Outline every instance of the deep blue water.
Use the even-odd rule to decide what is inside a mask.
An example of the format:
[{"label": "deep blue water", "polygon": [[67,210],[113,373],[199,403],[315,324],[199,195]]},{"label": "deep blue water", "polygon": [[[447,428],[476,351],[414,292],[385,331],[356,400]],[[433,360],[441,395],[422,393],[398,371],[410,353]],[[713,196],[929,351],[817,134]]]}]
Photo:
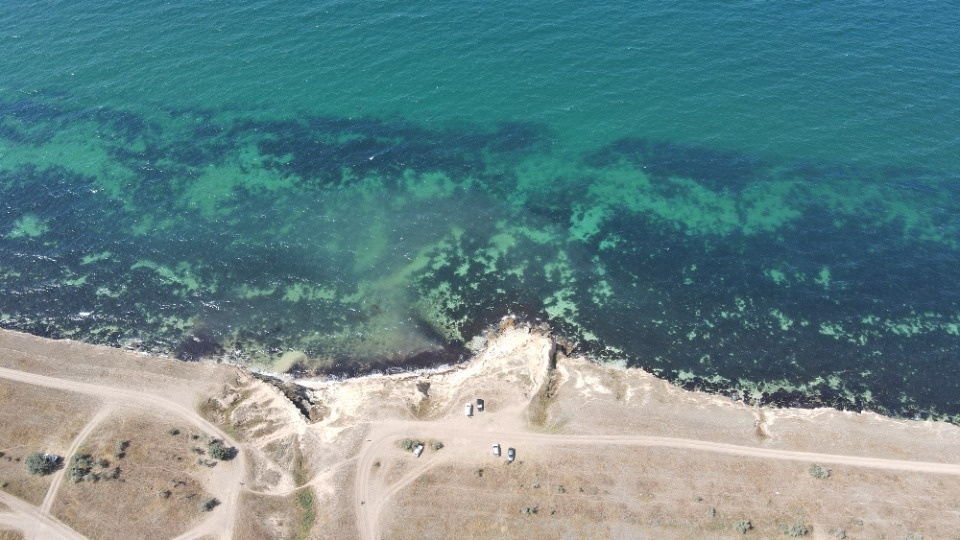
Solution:
[{"label": "deep blue water", "polygon": [[[432,3],[148,2],[8,2],[0,17],[0,326],[56,337],[68,337],[190,357],[223,355],[276,369],[346,372],[456,360],[468,340],[510,312],[545,321],[586,353],[647,368],[684,386],[745,393],[762,400],[952,417],[959,415],[960,288],[957,180],[960,173],[960,12],[944,2],[770,4],[744,1],[666,6],[655,3]],[[309,359],[292,365],[290,351],[305,352]]]}]

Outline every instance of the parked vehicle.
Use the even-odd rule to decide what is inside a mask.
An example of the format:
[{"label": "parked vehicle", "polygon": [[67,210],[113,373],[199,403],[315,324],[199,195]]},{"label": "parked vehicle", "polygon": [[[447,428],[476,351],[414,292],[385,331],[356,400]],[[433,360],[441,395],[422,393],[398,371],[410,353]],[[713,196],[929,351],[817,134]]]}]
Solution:
[{"label": "parked vehicle", "polygon": [[512,448],[508,448],[507,455],[507,461],[510,462],[514,461],[515,459],[516,454],[515,449],[511,447]]},{"label": "parked vehicle", "polygon": [[476,404],[477,412],[483,412],[484,410],[484,406],[485,404],[483,399],[479,398],[476,400]]},{"label": "parked vehicle", "polygon": [[499,444],[495,442],[492,446],[492,451],[494,456],[499,457],[501,454],[501,448]]},{"label": "parked vehicle", "polygon": [[465,404],[464,410],[465,414],[467,417],[471,417],[473,414],[473,406],[471,402],[469,402]]},{"label": "parked vehicle", "polygon": [[415,457],[420,457],[424,449],[424,445],[423,444],[419,444],[413,451]]}]

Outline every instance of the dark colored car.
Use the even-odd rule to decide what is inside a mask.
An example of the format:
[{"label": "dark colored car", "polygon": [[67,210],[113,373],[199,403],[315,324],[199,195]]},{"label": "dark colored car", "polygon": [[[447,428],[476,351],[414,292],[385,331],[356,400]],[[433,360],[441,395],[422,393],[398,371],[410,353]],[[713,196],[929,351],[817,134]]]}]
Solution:
[{"label": "dark colored car", "polygon": [[516,453],[515,449],[511,447],[512,448],[508,448],[507,453],[507,461],[510,462],[514,461]]}]

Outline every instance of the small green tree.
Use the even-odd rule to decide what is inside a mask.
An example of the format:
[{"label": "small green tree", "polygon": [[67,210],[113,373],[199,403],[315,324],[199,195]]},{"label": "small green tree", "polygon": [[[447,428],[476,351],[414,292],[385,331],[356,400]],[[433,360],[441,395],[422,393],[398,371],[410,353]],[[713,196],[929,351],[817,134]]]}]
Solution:
[{"label": "small green tree", "polygon": [[232,455],[231,450],[226,447],[222,441],[218,440],[214,440],[209,443],[207,452],[210,457],[222,461],[229,459]]},{"label": "small green tree", "polygon": [[741,534],[745,534],[753,528],[751,521],[745,519],[741,519],[736,521],[734,525],[734,529]]},{"label": "small green tree", "polygon": [[51,473],[57,468],[57,464],[56,460],[48,459],[45,454],[39,452],[35,452],[27,456],[25,463],[30,474],[43,476]]}]

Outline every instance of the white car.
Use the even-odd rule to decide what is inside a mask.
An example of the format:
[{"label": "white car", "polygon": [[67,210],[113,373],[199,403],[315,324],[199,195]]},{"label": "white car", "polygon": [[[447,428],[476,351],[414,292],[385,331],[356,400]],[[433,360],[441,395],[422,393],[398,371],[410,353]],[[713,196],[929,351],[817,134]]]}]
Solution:
[{"label": "white car", "polygon": [[419,443],[413,451],[413,453],[416,457],[420,457],[424,449],[424,445]]},{"label": "white car", "polygon": [[499,457],[501,454],[501,448],[499,444],[495,442],[492,446],[492,451],[494,456]]}]

